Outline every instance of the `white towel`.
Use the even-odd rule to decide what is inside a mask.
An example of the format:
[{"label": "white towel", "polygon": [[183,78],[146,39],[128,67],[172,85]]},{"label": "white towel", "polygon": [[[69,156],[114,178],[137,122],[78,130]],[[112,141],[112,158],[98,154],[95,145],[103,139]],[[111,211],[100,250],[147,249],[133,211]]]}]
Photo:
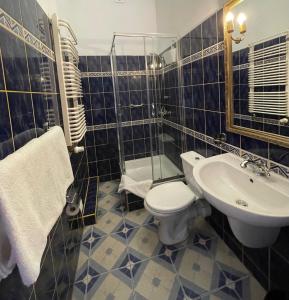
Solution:
[{"label": "white towel", "polygon": [[40,137],[32,140],[24,146],[0,162],[0,218],[4,228],[0,232],[0,280],[7,277],[17,264],[23,283],[27,286],[33,284],[39,276],[41,259],[47,243],[47,237],[53,226],[61,214],[66,202],[66,190],[73,181],[73,175],[70,161],[62,129],[56,126]]},{"label": "white towel", "polygon": [[122,175],[121,180],[119,187],[118,192],[122,192],[124,190],[128,191],[142,198],[145,198],[146,195],[150,189],[153,183],[153,181],[152,180],[136,181],[126,175]]}]

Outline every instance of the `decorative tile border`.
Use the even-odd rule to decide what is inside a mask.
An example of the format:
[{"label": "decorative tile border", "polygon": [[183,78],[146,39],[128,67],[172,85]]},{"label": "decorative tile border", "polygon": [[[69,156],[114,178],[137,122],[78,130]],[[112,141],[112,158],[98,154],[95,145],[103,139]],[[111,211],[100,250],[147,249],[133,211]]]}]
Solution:
[{"label": "decorative tile border", "polygon": [[161,73],[166,73],[172,70],[177,68],[178,66],[178,64],[177,63],[173,63],[165,67],[159,71],[161,75]]},{"label": "decorative tile border", "polygon": [[245,64],[244,64],[233,66],[233,71],[239,71],[244,69],[248,69],[250,65],[251,64],[247,63]]},{"label": "decorative tile border", "polygon": [[[84,78],[89,77],[87,78],[98,77],[112,77],[112,72],[82,72],[81,75]],[[151,74],[151,72],[147,72],[144,70],[142,71],[117,71],[116,74],[118,76],[144,76],[148,74]]]},{"label": "decorative tile border", "polygon": [[[161,121],[161,119],[157,118],[151,118],[153,119],[148,119],[132,121],[122,122],[122,127],[126,127],[140,125],[151,124],[156,123],[160,123]],[[99,125],[87,126],[87,131],[95,131],[107,129],[117,128],[117,123],[110,123],[108,124],[103,124]]]},{"label": "decorative tile border", "polygon": [[46,56],[55,62],[55,58],[54,51],[52,50],[36,37],[29,31],[26,29],[19,23],[9,15],[2,9],[0,7],[0,26],[14,35],[18,38],[25,42],[27,44]]},{"label": "decorative tile border", "polygon": [[[192,55],[185,58],[180,61],[180,65],[183,66],[185,65],[201,59],[218,53],[224,50],[224,42],[220,42],[216,44]],[[135,76],[156,75],[160,75],[164,73],[166,73],[177,68],[179,64],[175,63],[173,63],[159,70],[151,71],[142,70],[140,71],[118,71],[116,72],[116,76]],[[102,77],[112,77],[112,72],[82,72],[81,75],[83,78]]]},{"label": "decorative tile border", "polygon": [[184,133],[200,140],[204,142],[222,150],[223,151],[233,153],[233,154],[244,158],[244,159],[249,158],[253,160],[261,160],[265,162],[269,166],[272,171],[280,175],[289,179],[289,168],[285,166],[264,158],[242,149],[234,146],[227,143],[223,143],[220,145],[216,145],[214,142],[214,138],[193,130],[165,119],[162,119],[162,122],[166,125],[171,127]]},{"label": "decorative tile border", "polygon": [[203,50],[189,56],[181,60],[181,65],[185,65],[201,59],[218,53],[224,50],[224,42],[222,41],[207,48]]}]

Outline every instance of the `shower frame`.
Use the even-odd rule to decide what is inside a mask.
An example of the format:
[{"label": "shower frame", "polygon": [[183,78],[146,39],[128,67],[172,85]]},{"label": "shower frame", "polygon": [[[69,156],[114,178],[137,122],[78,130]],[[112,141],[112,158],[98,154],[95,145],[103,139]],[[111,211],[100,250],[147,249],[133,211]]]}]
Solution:
[{"label": "shower frame", "polygon": [[[125,174],[126,171],[123,138],[121,113],[122,111],[122,106],[120,102],[119,91],[119,85],[117,75],[116,53],[115,42],[117,37],[139,38],[143,38],[144,53],[145,61],[146,85],[147,96],[148,112],[149,118],[156,118],[152,114],[151,108],[156,109],[150,98],[150,91],[148,61],[148,56],[146,46],[146,39],[152,39],[156,38],[165,39],[173,39],[175,42],[171,46],[175,44],[176,50],[176,61],[178,73],[178,80],[179,84],[178,95],[178,99],[183,102],[183,89],[179,87],[181,87],[183,82],[183,78],[181,73],[180,56],[180,46],[178,36],[173,34],[153,33],[124,33],[115,32],[113,35],[112,43],[110,51],[110,58],[112,75],[114,98],[115,96],[115,103],[116,123],[118,143],[119,155],[119,162],[121,174]],[[154,182],[156,181],[154,175],[154,163],[153,159],[154,155],[153,147],[152,126],[149,122],[150,142],[150,153],[152,168],[152,177]],[[173,180],[180,177],[180,174],[172,178],[157,180],[158,182],[160,181]],[[156,73],[156,70],[149,70],[155,77]],[[181,121],[185,117],[182,111],[180,115]],[[153,55],[152,59],[155,60],[155,53],[152,53]],[[163,70],[162,76],[164,76],[164,72]]]}]

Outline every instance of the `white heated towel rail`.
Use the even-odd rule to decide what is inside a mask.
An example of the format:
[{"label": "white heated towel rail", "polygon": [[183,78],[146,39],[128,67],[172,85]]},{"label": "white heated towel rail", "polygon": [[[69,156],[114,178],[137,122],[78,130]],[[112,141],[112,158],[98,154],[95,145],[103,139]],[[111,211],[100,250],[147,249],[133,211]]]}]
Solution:
[{"label": "white heated towel rail", "polygon": [[289,116],[289,100],[288,95],[289,81],[289,65],[288,61],[289,55],[289,50],[288,33],[283,33],[273,38],[283,37],[286,36],[286,39],[280,43],[257,50],[255,50],[255,44],[250,45],[249,58],[249,113],[260,113],[283,116]]},{"label": "white heated towel rail", "polygon": [[64,131],[66,140],[67,146],[74,146],[82,140],[86,132],[86,124],[84,107],[82,104],[82,95],[81,74],[78,68],[79,59],[78,52],[75,46],[77,45],[77,39],[70,25],[65,21],[59,19],[55,13],[52,18],[52,25],[54,40],[57,69],[62,110]]}]

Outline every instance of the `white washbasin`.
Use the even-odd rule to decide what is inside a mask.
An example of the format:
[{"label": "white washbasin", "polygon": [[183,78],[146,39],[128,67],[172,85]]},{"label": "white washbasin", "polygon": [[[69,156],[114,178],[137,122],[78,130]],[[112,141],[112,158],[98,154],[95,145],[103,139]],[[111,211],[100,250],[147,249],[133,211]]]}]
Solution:
[{"label": "white washbasin", "polygon": [[227,215],[232,230],[236,237],[245,245],[251,247],[264,247],[273,244],[277,238],[281,227],[289,225],[289,181],[286,179],[272,172],[270,177],[261,176],[255,175],[250,167],[244,169],[239,166],[243,159],[229,153],[208,158],[199,162],[195,167],[193,173],[195,180],[203,191],[208,202],[226,215]]}]

